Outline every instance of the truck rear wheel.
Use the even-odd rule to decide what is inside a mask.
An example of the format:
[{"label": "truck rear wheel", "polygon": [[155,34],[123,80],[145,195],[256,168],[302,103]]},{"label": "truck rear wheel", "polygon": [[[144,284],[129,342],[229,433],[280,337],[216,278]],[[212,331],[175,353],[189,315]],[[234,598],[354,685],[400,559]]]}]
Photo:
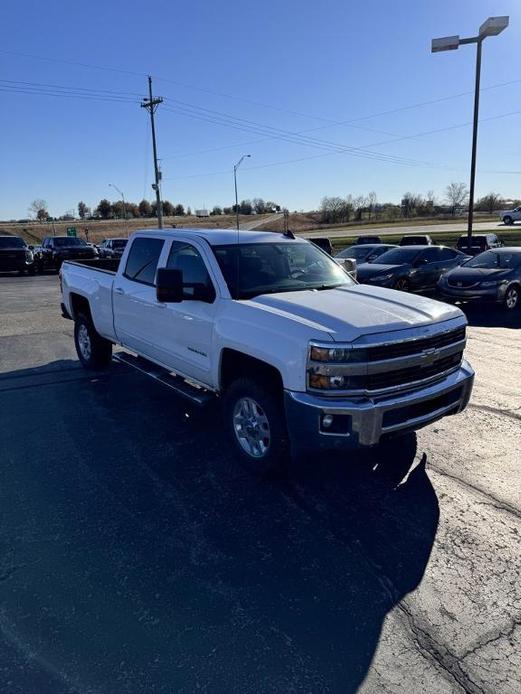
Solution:
[{"label": "truck rear wheel", "polygon": [[289,448],[287,436],[284,409],[281,394],[272,391],[247,378],[239,378],[230,385],[224,396],[224,413],[226,429],[235,451],[240,461],[249,472],[261,476],[282,468],[287,459]]},{"label": "truck rear wheel", "polygon": [[75,320],[74,335],[75,345],[78,357],[85,368],[94,370],[105,368],[110,364],[112,356],[112,343],[99,335],[96,330],[90,318],[83,314],[78,314]]}]

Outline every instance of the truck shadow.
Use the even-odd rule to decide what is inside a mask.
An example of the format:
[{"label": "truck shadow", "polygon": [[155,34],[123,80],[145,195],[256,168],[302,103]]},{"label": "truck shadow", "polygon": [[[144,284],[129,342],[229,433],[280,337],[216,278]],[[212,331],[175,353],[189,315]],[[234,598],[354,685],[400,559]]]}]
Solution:
[{"label": "truck shadow", "polygon": [[[426,455],[418,461],[414,435],[374,452],[343,457],[323,453],[285,477],[260,481],[249,476],[234,462],[215,410],[193,413],[162,387],[116,364],[107,375],[78,373],[77,380],[60,380],[76,363],[66,360],[0,376],[0,403],[5,431],[9,431],[0,495],[3,533],[12,532],[12,546],[23,569],[13,576],[3,605],[5,620],[28,648],[38,644],[39,655],[84,686],[117,692],[124,690],[101,686],[108,681],[125,681],[125,691],[208,691],[225,693],[302,691],[345,694],[356,691],[368,674],[386,616],[422,579],[434,543],[439,519],[438,499],[426,472]],[[398,634],[394,647],[403,654],[404,646]],[[45,561],[37,561],[41,545],[46,547]],[[399,618],[395,615],[394,634],[401,630]],[[50,541],[59,527],[59,543]]]},{"label": "truck shadow", "polygon": [[479,327],[492,327],[521,328],[521,309],[507,311],[504,307],[496,305],[481,305],[464,304],[458,305],[464,312],[468,319],[469,325]]}]

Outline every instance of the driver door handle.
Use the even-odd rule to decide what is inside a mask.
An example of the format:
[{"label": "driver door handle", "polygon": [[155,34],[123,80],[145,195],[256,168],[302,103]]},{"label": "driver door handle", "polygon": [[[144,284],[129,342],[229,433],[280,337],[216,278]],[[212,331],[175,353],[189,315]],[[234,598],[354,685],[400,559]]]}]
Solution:
[{"label": "driver door handle", "polygon": [[115,293],[120,295],[124,295],[125,293],[124,289],[120,287],[117,287],[113,289]]}]

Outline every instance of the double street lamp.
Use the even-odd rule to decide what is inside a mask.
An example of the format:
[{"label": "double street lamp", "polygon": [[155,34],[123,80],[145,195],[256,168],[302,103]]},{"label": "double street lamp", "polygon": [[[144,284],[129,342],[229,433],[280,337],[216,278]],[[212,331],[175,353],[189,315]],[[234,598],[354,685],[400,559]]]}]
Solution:
[{"label": "double street lamp", "polygon": [[433,53],[458,49],[460,45],[471,44],[477,44],[473,126],[472,147],[468,217],[468,252],[471,252],[474,207],[475,179],[477,148],[477,141],[481,68],[482,44],[485,38],[500,34],[509,24],[509,16],[502,16],[498,17],[490,17],[481,25],[478,35],[470,38],[461,38],[457,36],[452,36],[433,39],[431,49]]},{"label": "double street lamp", "polygon": [[236,227],[239,232],[239,207],[238,203],[237,182],[237,170],[242,162],[245,158],[249,158],[252,156],[249,154],[244,154],[239,160],[233,167],[234,175],[235,197],[236,221]]}]

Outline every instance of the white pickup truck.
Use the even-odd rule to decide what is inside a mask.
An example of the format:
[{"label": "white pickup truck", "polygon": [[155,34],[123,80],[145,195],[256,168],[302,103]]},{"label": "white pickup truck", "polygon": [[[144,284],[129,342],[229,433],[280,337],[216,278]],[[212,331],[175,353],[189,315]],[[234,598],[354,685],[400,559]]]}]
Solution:
[{"label": "white pickup truck", "polygon": [[274,467],[289,455],[320,449],[374,446],[388,437],[416,430],[444,416],[459,413],[467,405],[473,385],[473,370],[463,357],[466,338],[466,320],[459,308],[415,295],[356,283],[341,266],[315,245],[290,234],[220,230],[149,230],[132,233],[121,259],[64,262],[60,274],[63,316],[74,319],[76,352],[85,368],[109,367],[114,343],[124,347],[113,357],[147,373],[198,405],[221,397],[225,424],[238,455],[259,473]]},{"label": "white pickup truck", "polygon": [[510,210],[504,210],[500,211],[499,215],[501,219],[505,225],[512,225],[516,221],[521,220],[521,206],[520,206]]}]

